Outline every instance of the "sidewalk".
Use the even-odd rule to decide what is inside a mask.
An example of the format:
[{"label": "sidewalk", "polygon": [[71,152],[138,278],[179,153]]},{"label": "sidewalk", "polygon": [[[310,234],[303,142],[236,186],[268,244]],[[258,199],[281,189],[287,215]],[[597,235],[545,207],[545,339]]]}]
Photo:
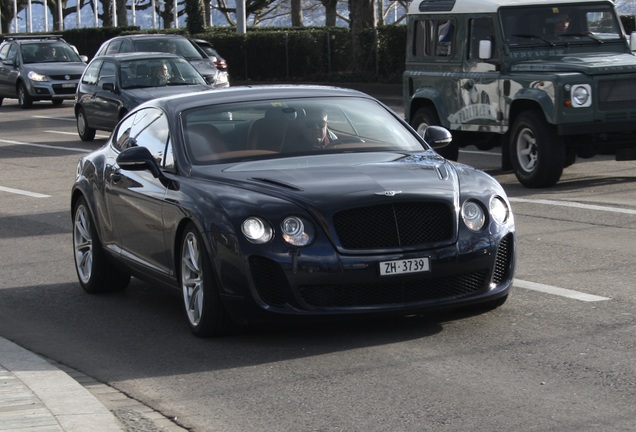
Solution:
[{"label": "sidewalk", "polygon": [[0,432],[23,432],[27,431],[48,432],[120,432],[125,430],[113,414],[80,384],[65,373],[38,356],[1,337],[0,339]]}]

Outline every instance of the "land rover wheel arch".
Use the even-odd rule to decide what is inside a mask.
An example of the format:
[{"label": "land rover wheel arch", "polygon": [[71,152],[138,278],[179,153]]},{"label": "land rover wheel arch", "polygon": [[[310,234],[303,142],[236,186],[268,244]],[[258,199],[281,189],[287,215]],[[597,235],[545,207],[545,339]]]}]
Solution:
[{"label": "land rover wheel arch", "polygon": [[[426,106],[417,110],[413,116],[411,121],[411,125],[422,137],[425,129],[429,126],[441,126],[438,115],[434,108],[429,106]],[[450,160],[457,161],[459,150],[457,144],[452,142],[445,147],[435,150],[443,157]]]},{"label": "land rover wheel arch", "polygon": [[535,110],[529,110],[519,114],[513,124],[510,135],[510,157],[513,170],[520,183],[529,188],[540,188],[552,186],[558,182],[562,174],[566,160],[566,153],[563,138],[557,135],[555,127],[547,122],[541,111]]}]

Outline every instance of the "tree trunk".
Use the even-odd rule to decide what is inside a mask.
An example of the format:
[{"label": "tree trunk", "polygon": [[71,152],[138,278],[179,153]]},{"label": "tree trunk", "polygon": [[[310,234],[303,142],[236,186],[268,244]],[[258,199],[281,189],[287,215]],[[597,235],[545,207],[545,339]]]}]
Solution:
[{"label": "tree trunk", "polygon": [[350,20],[350,26],[352,41],[352,45],[353,69],[358,72],[369,70],[369,65],[375,64],[369,61],[371,53],[365,52],[361,52],[361,48],[360,37],[362,32],[366,30],[376,28],[376,17],[375,0],[349,0]]},{"label": "tree trunk", "polygon": [[126,0],[116,0],[117,16],[117,27],[127,27],[128,25],[128,16],[126,4]]},{"label": "tree trunk", "polygon": [[193,35],[194,34],[201,33],[205,30],[204,13],[204,9],[202,0],[186,0],[185,9],[187,14],[186,19],[186,23],[189,33]]},{"label": "tree trunk", "polygon": [[325,8],[325,27],[336,27],[337,12],[337,8],[338,0],[320,0]]},{"label": "tree trunk", "polygon": [[304,23],[303,24],[303,19],[302,0],[290,0],[291,10],[291,17],[292,27],[303,27]]}]

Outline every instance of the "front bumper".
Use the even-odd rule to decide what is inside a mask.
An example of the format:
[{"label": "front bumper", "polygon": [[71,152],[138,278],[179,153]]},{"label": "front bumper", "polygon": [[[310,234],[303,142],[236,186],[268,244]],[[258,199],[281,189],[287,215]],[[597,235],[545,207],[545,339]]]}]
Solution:
[{"label": "front bumper", "polygon": [[[406,314],[448,309],[488,302],[507,295],[512,285],[515,261],[514,233],[510,232],[496,239],[490,239],[468,253],[458,253],[457,245],[431,250],[398,255],[368,256],[343,256],[339,255],[306,257],[299,254],[281,260],[273,257],[249,256],[248,297],[226,296],[226,306],[235,319],[241,323],[281,316],[302,316],[309,317],[372,314]],[[422,257],[430,257],[430,272],[390,276],[380,276],[378,263],[389,260]],[[236,287],[236,272],[230,280],[223,280],[223,286],[232,283]]]},{"label": "front bumper", "polygon": [[74,100],[79,80],[73,80],[69,81],[65,80],[52,80],[50,81],[29,81],[28,92],[29,90],[29,96],[35,100],[42,100],[63,99]]}]

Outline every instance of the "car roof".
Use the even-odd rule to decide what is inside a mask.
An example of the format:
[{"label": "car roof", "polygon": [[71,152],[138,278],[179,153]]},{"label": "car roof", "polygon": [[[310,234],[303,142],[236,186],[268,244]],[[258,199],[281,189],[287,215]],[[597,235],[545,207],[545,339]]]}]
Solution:
[{"label": "car roof", "polygon": [[365,93],[351,89],[327,86],[313,85],[293,85],[269,85],[237,86],[200,92],[187,93],[153,100],[142,105],[145,106],[158,106],[170,112],[179,112],[196,107],[209,105],[212,99],[214,104],[219,104],[256,101],[263,101],[271,99],[337,97],[359,97],[375,99]]},{"label": "car roof", "polygon": [[117,61],[135,60],[144,59],[178,59],[183,60],[182,57],[176,54],[161,52],[130,52],[126,53],[120,53],[106,54],[97,56],[93,59],[111,59]]},{"label": "car roof", "polygon": [[147,38],[151,39],[162,38],[168,39],[169,38],[179,38],[188,40],[188,38],[182,35],[174,34],[165,34],[153,33],[149,34],[145,33],[143,34],[137,34],[119,35],[109,40],[112,40],[126,38],[142,39]]},{"label": "car roof", "polygon": [[7,35],[3,37],[2,42],[14,41],[19,43],[26,42],[62,42],[67,43],[61,35]]},{"label": "car roof", "polygon": [[584,3],[612,3],[608,0],[415,0],[410,3],[408,13],[410,14],[433,13],[496,13],[500,7],[529,6],[541,6],[577,4]]}]

